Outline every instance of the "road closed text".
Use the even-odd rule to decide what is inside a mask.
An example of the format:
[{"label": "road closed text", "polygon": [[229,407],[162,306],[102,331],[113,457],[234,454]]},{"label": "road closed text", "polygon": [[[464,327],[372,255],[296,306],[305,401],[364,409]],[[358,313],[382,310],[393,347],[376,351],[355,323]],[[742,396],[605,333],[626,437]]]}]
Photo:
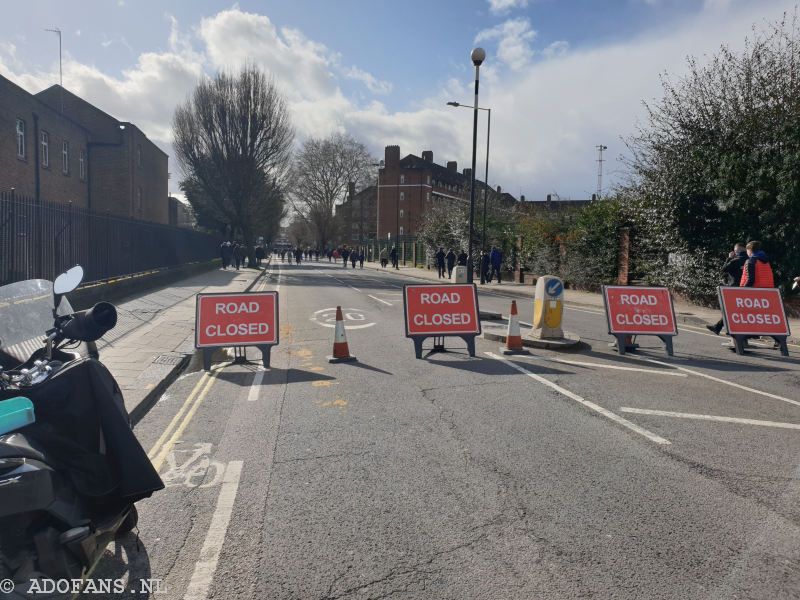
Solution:
[{"label": "road closed text", "polygon": [[454,335],[479,332],[480,328],[478,317],[477,302],[475,287],[471,284],[458,285],[406,285],[405,290],[405,298],[407,317],[407,335]]},{"label": "road closed text", "polygon": [[732,334],[777,335],[788,335],[788,324],[786,320],[782,299],[778,290],[773,288],[739,288],[721,287],[720,292],[720,300],[727,325],[728,332]]},{"label": "road closed text", "polygon": [[278,344],[277,329],[277,292],[250,292],[239,294],[199,294],[197,302],[196,347]]},{"label": "road closed text", "polygon": [[610,333],[629,333],[659,335],[676,335],[674,312],[671,296],[666,288],[642,288],[636,289],[629,286],[605,286],[604,293]]}]

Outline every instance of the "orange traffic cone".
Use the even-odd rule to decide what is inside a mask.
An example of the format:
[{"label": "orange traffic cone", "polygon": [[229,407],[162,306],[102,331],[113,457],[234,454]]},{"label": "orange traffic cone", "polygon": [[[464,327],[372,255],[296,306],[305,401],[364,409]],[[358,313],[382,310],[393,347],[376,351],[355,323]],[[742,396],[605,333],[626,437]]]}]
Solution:
[{"label": "orange traffic cone", "polygon": [[346,338],[342,312],[341,307],[337,306],[334,341],[333,348],[333,355],[328,357],[330,363],[346,362],[357,361],[356,357],[350,355],[348,345]]},{"label": "orange traffic cone", "polygon": [[523,348],[518,315],[516,301],[512,300],[511,309],[508,324],[508,328],[505,347],[499,349],[504,354],[529,354],[529,352]]}]

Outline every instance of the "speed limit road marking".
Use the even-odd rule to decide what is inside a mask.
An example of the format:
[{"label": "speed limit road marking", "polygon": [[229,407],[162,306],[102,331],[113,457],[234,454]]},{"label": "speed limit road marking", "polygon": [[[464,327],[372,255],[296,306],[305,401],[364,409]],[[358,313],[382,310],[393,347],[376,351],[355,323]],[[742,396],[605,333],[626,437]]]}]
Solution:
[{"label": "speed limit road marking", "polygon": [[[343,308],[342,311],[346,329],[364,329],[375,325],[375,322],[368,322],[366,313],[363,309],[353,308]],[[313,322],[324,327],[334,328],[336,320],[336,307],[331,308],[327,308],[316,311],[310,319]]]}]

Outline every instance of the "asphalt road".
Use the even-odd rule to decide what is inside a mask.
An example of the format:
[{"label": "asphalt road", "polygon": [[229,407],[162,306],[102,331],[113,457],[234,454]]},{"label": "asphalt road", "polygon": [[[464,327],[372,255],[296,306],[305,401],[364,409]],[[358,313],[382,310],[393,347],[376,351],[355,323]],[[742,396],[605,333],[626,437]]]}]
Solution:
[{"label": "asphalt road", "polygon": [[[140,504],[140,541],[131,535],[111,549],[94,577],[125,577],[131,598],[318,599],[351,598],[629,598],[800,598],[800,361],[795,347],[786,359],[774,350],[759,350],[740,357],[721,347],[722,339],[698,328],[682,327],[670,358],[658,339],[639,338],[640,352],[620,358],[609,346],[604,314],[568,308],[564,328],[581,336],[585,345],[571,353],[534,350],[530,357],[500,357],[498,343],[478,338],[475,357],[469,357],[461,340],[447,338],[448,351],[417,360],[403,327],[402,279],[394,273],[346,269],[323,262],[299,265],[277,264],[263,289],[279,289],[281,341],[273,350],[271,366],[218,364],[212,372],[183,375],[135,429],[169,487]],[[359,362],[331,364],[333,307],[343,307],[350,350]],[[508,313],[510,302],[500,288],[480,295],[480,309]],[[517,301],[523,321],[531,319],[532,303]],[[141,580],[158,583],[160,593],[141,593]]]}]

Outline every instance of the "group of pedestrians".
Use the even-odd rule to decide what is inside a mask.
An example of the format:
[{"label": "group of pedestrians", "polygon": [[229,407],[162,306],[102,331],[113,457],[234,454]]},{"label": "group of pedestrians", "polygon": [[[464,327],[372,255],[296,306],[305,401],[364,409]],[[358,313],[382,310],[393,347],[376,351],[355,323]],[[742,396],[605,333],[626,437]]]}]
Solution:
[{"label": "group of pedestrians", "polygon": [[[248,256],[247,248],[243,243],[227,241],[220,244],[220,256],[222,263],[222,269],[227,270],[228,266],[233,267],[237,270],[245,266],[245,261]],[[258,246],[254,251],[257,262],[260,265],[261,260],[265,257],[265,252],[262,246]]]}]

